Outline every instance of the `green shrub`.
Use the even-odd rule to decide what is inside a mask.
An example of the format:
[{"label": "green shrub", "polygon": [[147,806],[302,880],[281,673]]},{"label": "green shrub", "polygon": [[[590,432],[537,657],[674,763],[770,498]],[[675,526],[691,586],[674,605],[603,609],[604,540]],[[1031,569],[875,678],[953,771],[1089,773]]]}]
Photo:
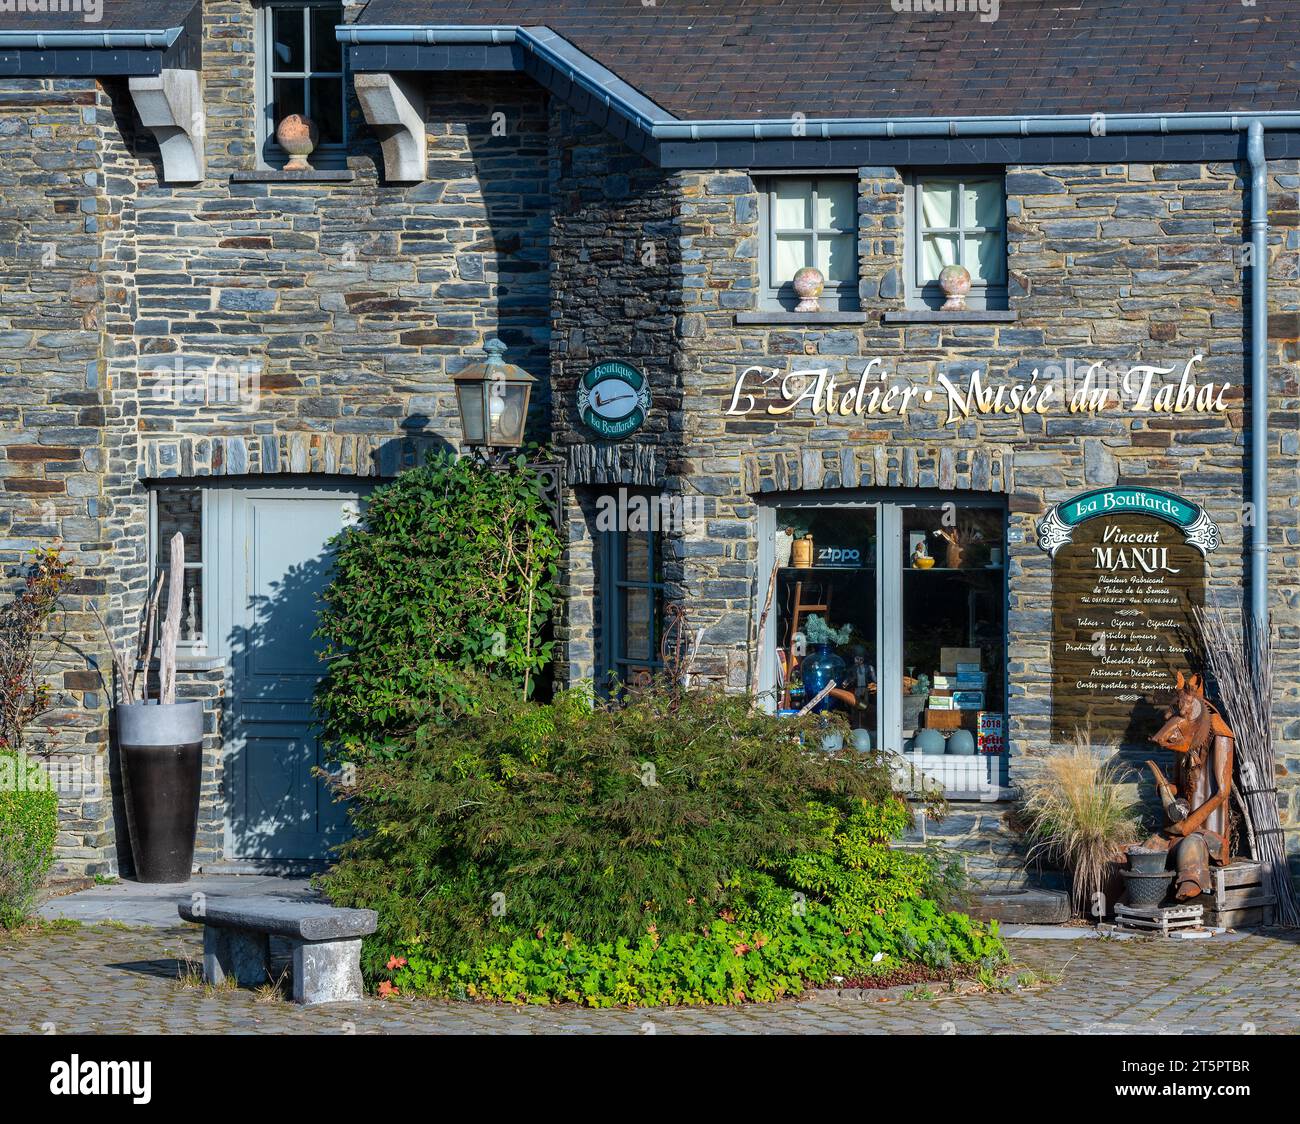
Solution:
[{"label": "green shrub", "polygon": [[0,751],[0,927],[16,927],[26,921],[52,862],[57,830],[57,793],[50,787],[47,774],[27,757]]},{"label": "green shrub", "polygon": [[336,904],[377,908],[381,929],[366,947],[372,972],[393,950],[417,947],[433,959],[456,960],[547,930],[587,943],[642,939],[652,924],[663,934],[696,933],[734,904],[751,872],[831,847],[826,818],[891,798],[889,771],[876,755],[821,753],[817,718],[779,719],[757,712],[745,697],[675,691],[657,685],[616,706],[594,702],[589,693],[563,692],[549,706],[499,699],[452,721],[426,721],[396,756],[359,765],[350,810],[360,836],[344,846],[340,861],[322,880]]},{"label": "green shrub", "polygon": [[316,697],[332,759],[356,762],[394,751],[398,737],[433,713],[455,713],[477,704],[478,680],[463,673],[477,669],[527,694],[551,657],[551,643],[543,638],[554,599],[559,538],[541,497],[537,475],[520,465],[501,473],[473,460],[442,453],[373,493],[360,524],[337,537],[332,581],[324,596],[318,631],[329,668]]},{"label": "green shrub", "polygon": [[824,809],[825,848],[797,856],[781,866],[786,884],[827,905],[836,921],[847,926],[860,926],[870,918],[905,902],[927,899],[949,906],[960,901],[963,878],[960,860],[935,847],[922,850],[895,849],[888,844],[903,834],[911,822],[911,813],[904,801],[895,797],[877,804],[858,807],[846,816],[831,809]]},{"label": "green shrub", "polygon": [[575,1002],[590,1006],[695,1004],[764,1001],[798,994],[806,984],[825,985],[835,976],[853,979],[886,974],[908,964],[920,963],[938,973],[965,966],[990,967],[1007,959],[995,925],[985,927],[962,915],[941,913],[931,902],[907,902],[886,915],[872,916],[859,928],[845,931],[826,909],[814,905],[803,915],[790,914],[767,931],[718,920],[699,932],[662,936],[653,931],[635,939],[592,943],[549,931],[493,947],[473,957],[450,962],[429,956],[419,947],[387,962],[381,991],[526,1003]]}]

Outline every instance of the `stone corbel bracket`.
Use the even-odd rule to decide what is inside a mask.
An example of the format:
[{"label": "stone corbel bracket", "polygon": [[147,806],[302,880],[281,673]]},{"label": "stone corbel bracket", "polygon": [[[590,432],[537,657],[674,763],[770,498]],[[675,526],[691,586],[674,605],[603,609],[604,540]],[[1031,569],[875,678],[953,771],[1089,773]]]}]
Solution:
[{"label": "stone corbel bracket", "polygon": [[389,73],[357,73],[354,77],[355,90],[366,120],[380,138],[386,179],[393,182],[409,183],[422,182],[427,178],[427,140],[424,117],[425,97],[416,86]]},{"label": "stone corbel bracket", "polygon": [[206,132],[203,102],[198,71],[164,68],[158,75],[130,77],[129,90],[142,123],[155,135],[163,162],[163,181],[170,183],[200,183],[205,177],[204,137]]}]

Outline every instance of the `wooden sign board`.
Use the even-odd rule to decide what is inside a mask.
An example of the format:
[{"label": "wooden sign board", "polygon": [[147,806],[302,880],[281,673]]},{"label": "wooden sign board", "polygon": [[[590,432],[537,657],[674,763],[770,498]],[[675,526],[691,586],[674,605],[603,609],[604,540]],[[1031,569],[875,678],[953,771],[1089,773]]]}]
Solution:
[{"label": "wooden sign board", "polygon": [[[1158,727],[1177,672],[1202,670],[1201,640],[1193,611],[1204,604],[1208,552],[1218,545],[1217,529],[1197,506],[1179,498],[1145,489],[1113,489],[1057,505],[1039,525],[1040,543],[1053,557],[1051,725],[1053,740],[1070,741],[1083,730],[1093,744],[1141,744]],[[1092,506],[1076,507],[1079,499],[1092,499]]]}]

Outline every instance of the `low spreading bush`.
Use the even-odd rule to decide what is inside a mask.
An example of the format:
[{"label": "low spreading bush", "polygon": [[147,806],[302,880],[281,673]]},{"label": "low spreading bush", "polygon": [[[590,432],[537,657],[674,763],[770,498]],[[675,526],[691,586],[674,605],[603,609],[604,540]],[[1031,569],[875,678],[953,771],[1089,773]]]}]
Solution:
[{"label": "low spreading bush", "polygon": [[382,990],[527,1002],[575,1001],[590,1005],[731,1002],[791,995],[805,984],[920,965],[939,973],[1003,956],[996,932],[941,908],[955,882],[950,869],[926,853],[889,847],[910,820],[906,805],[893,794],[888,768],[879,756],[822,752],[818,718],[779,719],[757,712],[747,698],[655,686],[613,706],[582,692],[562,692],[547,706],[491,696],[463,715],[427,720],[399,751],[356,767],[350,812],[359,832],[321,883],[335,904],[378,909],[380,929],[366,942],[363,965]]},{"label": "low spreading bush", "polygon": [[846,926],[862,926],[869,918],[904,902],[927,899],[946,905],[958,904],[962,896],[963,871],[959,859],[933,847],[924,850],[897,849],[889,845],[906,831],[913,815],[902,798],[891,797],[876,804],[861,805],[846,816],[832,808],[817,809],[823,815],[823,848],[806,852],[781,865],[785,883],[826,905],[837,922]]},{"label": "low spreading bush", "polygon": [[745,697],[654,689],[620,705],[598,703],[587,692],[562,692],[547,706],[500,698],[452,721],[426,721],[398,754],[357,766],[350,813],[360,835],[345,846],[323,885],[338,904],[374,907],[381,913],[377,948],[420,946],[434,957],[462,958],[547,928],[583,941],[638,940],[652,923],[662,932],[696,932],[733,901],[737,884],[752,871],[828,847],[827,816],[886,800],[891,793],[889,773],[879,758],[805,750],[821,742],[815,719],[781,720],[756,712]]},{"label": "low spreading bush", "polygon": [[57,794],[49,784],[48,775],[26,756],[0,751],[0,927],[11,928],[23,924],[29,917],[38,892],[52,863],[57,830]]}]

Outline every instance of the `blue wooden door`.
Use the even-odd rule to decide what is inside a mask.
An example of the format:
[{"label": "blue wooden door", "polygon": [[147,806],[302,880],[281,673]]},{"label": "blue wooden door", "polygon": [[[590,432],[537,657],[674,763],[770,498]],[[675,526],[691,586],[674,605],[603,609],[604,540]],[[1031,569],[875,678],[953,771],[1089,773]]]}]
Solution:
[{"label": "blue wooden door", "polygon": [[[328,583],[331,560],[330,540],[357,514],[362,495],[353,487],[226,488],[217,492],[212,530],[218,537],[218,555],[226,557],[215,593],[221,600],[219,634],[225,638],[230,674],[226,724],[225,769],[227,857],[236,860],[323,860],[346,835],[347,814],[313,770],[323,761],[311,698],[323,672],[318,641],[313,638],[322,591]],[[230,546],[220,550],[222,537]]]}]

